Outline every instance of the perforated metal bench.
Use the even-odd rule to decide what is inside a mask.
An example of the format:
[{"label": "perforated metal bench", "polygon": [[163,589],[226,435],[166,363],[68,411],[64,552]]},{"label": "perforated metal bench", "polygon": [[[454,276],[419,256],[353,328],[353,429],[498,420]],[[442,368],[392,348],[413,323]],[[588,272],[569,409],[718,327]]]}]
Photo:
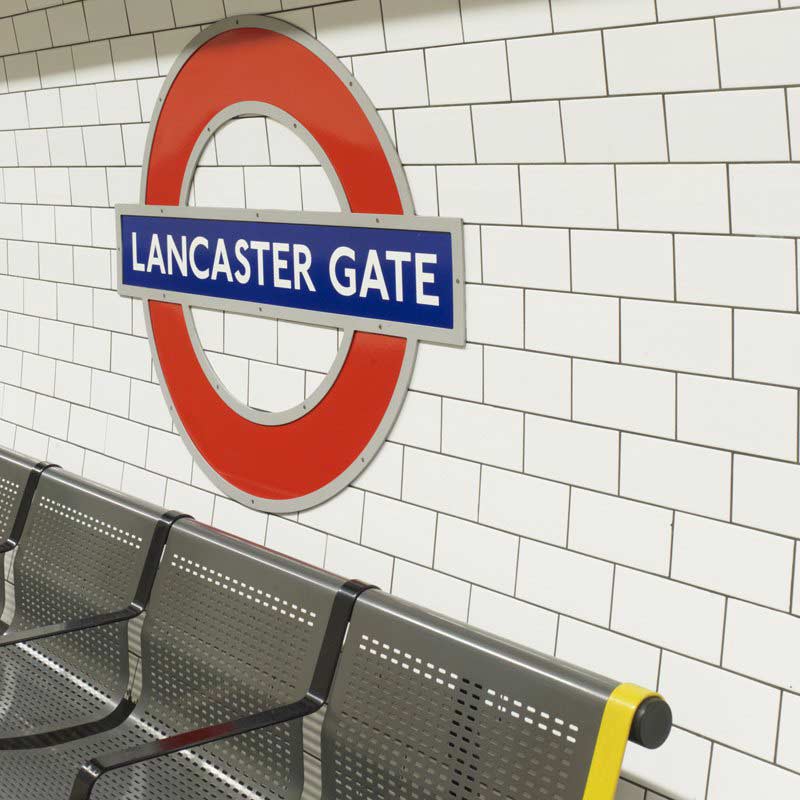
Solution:
[{"label": "perforated metal bench", "polygon": [[[128,622],[140,614],[146,604],[169,527],[176,516],[148,504],[135,502],[55,468],[38,467],[19,461],[17,486],[22,487],[22,471],[30,467],[31,475],[19,499],[9,542],[14,555],[9,571],[3,614],[4,631],[0,639],[0,751],[70,740],[112,727],[130,712],[131,704],[126,695],[130,684]],[[2,474],[10,475],[10,458],[3,458]]]},{"label": "perforated metal bench", "polygon": [[613,800],[628,739],[651,748],[659,747],[669,735],[672,717],[668,706],[658,695],[631,685],[623,685],[478,631],[381,592],[370,592],[358,600],[337,672],[322,732],[322,796],[324,800],[430,800],[441,798],[456,800]]},{"label": "perforated metal bench", "polygon": [[[672,727],[670,709],[657,694],[605,678],[517,646],[372,589],[359,593],[331,692],[308,692],[304,701],[286,702],[293,694],[262,696],[259,702],[283,704],[274,711],[114,753],[106,753],[85,764],[73,790],[71,800],[86,800],[98,776],[120,769],[113,784],[104,778],[93,796],[103,800],[191,797],[210,783],[197,770],[227,769],[230,790],[213,784],[202,797],[300,797],[303,786],[302,743],[298,729],[287,726],[285,720],[305,716],[329,701],[322,731],[322,800],[613,800],[628,739],[650,748],[661,746]],[[215,548],[203,548],[187,567],[201,581],[218,560]],[[159,762],[163,756],[194,748],[191,763],[196,773],[178,777],[176,761]],[[275,756],[279,751],[291,756],[292,770],[276,783]],[[295,650],[290,647],[272,653],[273,670]],[[241,654],[246,664],[259,657],[259,642]],[[297,730],[293,741],[279,740],[278,731]],[[329,644],[337,649],[344,631],[338,627]],[[207,683],[186,689],[216,695]],[[174,693],[186,674],[172,672]],[[96,745],[120,745],[120,739],[104,739]],[[183,722],[196,721],[209,713],[183,717]],[[252,594],[252,585],[237,590]]]},{"label": "perforated metal bench", "polygon": [[[669,707],[658,695],[628,684],[620,684],[489,635],[354,581],[348,582],[189,520],[127,505],[109,492],[85,485],[55,469],[42,475],[20,542],[16,589],[38,599],[13,615],[12,628],[0,642],[0,726],[18,725],[17,735],[0,739],[0,786],[2,799],[210,800],[279,798],[283,800],[527,800],[613,800],[628,740],[653,749],[664,742],[672,725]],[[141,562],[135,602],[110,615],[81,607],[82,593],[63,579],[63,565],[76,555],[64,536],[52,543],[53,530],[95,537],[94,547],[112,540],[129,546],[135,518],[155,526],[150,545],[170,531],[158,573],[151,558]],[[141,634],[141,662],[133,697],[128,697],[126,640],[118,631],[148,602],[141,589],[156,574]],[[327,707],[322,727],[321,782],[306,781],[303,720]],[[77,705],[84,718],[32,732],[52,710],[66,718]],[[121,564],[109,554],[88,581],[95,590]],[[129,518],[103,527],[98,509],[111,503]],[[119,602],[119,587],[106,586],[105,604]],[[75,618],[70,623],[50,621],[66,607]],[[99,701],[87,712],[97,718],[86,722],[86,692]],[[58,576],[50,583],[31,577],[43,569]],[[27,698],[26,717],[7,714]],[[4,643],[25,636],[34,638],[15,648]]]},{"label": "perforated metal bench", "polygon": [[[72,797],[173,799],[300,798],[303,784],[302,717],[319,710],[326,700],[355,598],[367,586],[343,580],[184,519],[173,525],[141,632],[142,656],[141,694],[132,713],[114,729],[58,746],[0,752],[0,782],[3,800],[62,800],[72,793]],[[80,765],[93,758],[79,773]]]}]

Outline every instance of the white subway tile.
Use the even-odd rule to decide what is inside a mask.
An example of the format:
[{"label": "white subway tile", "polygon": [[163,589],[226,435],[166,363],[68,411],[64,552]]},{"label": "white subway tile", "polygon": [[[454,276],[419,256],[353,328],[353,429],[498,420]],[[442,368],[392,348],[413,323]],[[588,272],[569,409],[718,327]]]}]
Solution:
[{"label": "white subway tile", "polygon": [[718,663],[721,654],[725,601],[723,597],[662,578],[617,566],[614,584],[614,600],[611,628],[617,631],[713,663]]},{"label": "white subway tile", "polygon": [[176,23],[178,27],[199,23],[210,22],[223,18],[225,13],[222,0],[172,0],[172,4]]},{"label": "white subway tile", "polygon": [[616,171],[620,227],[637,230],[727,233],[730,227],[726,170],[725,165],[657,164],[653,165],[622,165]]},{"label": "white subway tile", "polygon": [[655,21],[655,6],[647,0],[616,0],[612,3],[598,3],[593,0],[552,0],[553,25],[556,31],[606,27],[635,24]]},{"label": "white subway tile", "polygon": [[385,49],[380,3],[376,0],[351,0],[347,2],[333,4],[316,8],[314,13],[318,38],[338,56],[378,51]]},{"label": "white subway tile", "polygon": [[474,122],[476,155],[479,163],[542,162],[564,162],[564,154],[561,120],[558,102],[535,102],[531,103],[507,103],[473,106],[472,113]]},{"label": "white subway tile", "polygon": [[796,657],[796,643],[800,634],[800,618],[735,600],[731,600],[728,605],[723,665],[732,670],[787,689],[796,692],[800,689],[800,665]]},{"label": "white subway tile", "polygon": [[461,621],[466,621],[470,602],[470,594],[472,587],[466,582],[412,563],[396,559],[394,569],[392,593],[405,599]]},{"label": "white subway tile", "polygon": [[675,378],[672,374],[662,371],[587,361],[575,360],[573,364],[573,418],[578,421],[670,438],[675,435]]},{"label": "white subway tile", "polygon": [[[609,30],[604,33],[605,52],[610,93],[636,93],[656,91],[681,91],[716,88],[718,84],[714,25],[712,19],[694,22],[665,23]],[[675,59],[675,52],[680,52],[681,58]]]},{"label": "white subway tile", "polygon": [[717,20],[716,27],[718,43],[721,80],[724,87],[777,85],[800,82],[800,63],[797,59],[795,43],[800,30],[800,11],[784,11],[780,13],[751,14],[740,16],[726,16]]},{"label": "white subway tile", "polygon": [[410,392],[406,395],[401,411],[389,437],[391,441],[414,446],[422,449],[439,450],[441,442],[441,429],[442,399],[432,395],[414,392]]},{"label": "white subway tile", "polygon": [[599,98],[566,101],[561,104],[563,119],[566,157],[569,162],[589,162],[610,163],[667,161],[667,145],[662,101],[659,95],[637,97]]},{"label": "white subway tile", "polygon": [[552,36],[544,36],[525,39],[513,39],[508,42],[508,51],[512,98],[516,100],[580,97],[606,94],[603,47],[600,31]]},{"label": "white subway tile", "polygon": [[513,594],[515,583],[519,542],[517,537],[492,529],[441,514],[438,524],[434,565],[436,569],[477,584],[508,594]]},{"label": "white subway tile", "polygon": [[524,320],[524,293],[522,289],[480,285],[467,285],[466,290],[466,325],[468,338],[472,342],[519,347],[523,346],[525,333]]},{"label": "white subway tile", "polygon": [[266,542],[267,547],[277,550],[291,557],[296,558],[316,566],[323,566],[324,562],[327,537],[323,534],[278,516],[271,516],[267,525]]},{"label": "white subway tile", "polygon": [[612,361],[619,360],[619,303],[618,299],[557,292],[527,291],[526,296],[526,319],[525,348],[533,350]]},{"label": "white subway tile", "polygon": [[794,543],[789,539],[734,525],[680,513],[676,515],[673,547],[672,574],[674,578],[724,594],[788,611],[791,591]]},{"label": "white subway tile", "polygon": [[484,400],[488,403],[544,415],[568,418],[570,414],[571,382],[571,367],[569,358],[487,346],[484,351],[485,367],[485,389]]},{"label": "white subway tile", "polygon": [[[684,19],[694,17],[703,17],[718,14],[731,14],[739,12],[754,11],[777,7],[779,0],[657,0],[658,16],[660,20]],[[784,1],[784,7],[793,3]]]},{"label": "white subway tile", "polygon": [[736,381],[681,375],[678,379],[678,438],[691,442],[788,460],[796,460],[797,451],[798,397],[794,390]]},{"label": "white subway tile", "polygon": [[779,161],[789,159],[789,146],[786,115],[786,102],[783,90],[772,90],[708,92],[667,95],[666,105],[671,159],[675,161]]},{"label": "white subway tile", "polygon": [[800,696],[794,694],[784,693],[782,701],[777,754],[777,763],[796,772],[800,771]]},{"label": "white subway tile", "polygon": [[551,21],[548,0],[528,0],[523,3],[509,3],[502,0],[461,0],[460,4],[465,40],[486,39],[498,39],[551,32]]},{"label": "white subway tile", "polygon": [[540,477],[609,492],[617,492],[619,469],[619,436],[618,432],[570,422],[528,415],[526,419],[525,436],[525,472]]},{"label": "white subway tile", "polygon": [[370,491],[398,498],[400,497],[403,478],[403,470],[404,448],[391,443],[385,443],[365,469],[352,484],[356,487]]},{"label": "white subway tile", "polygon": [[[173,27],[174,23],[171,4],[166,4],[159,0],[125,0],[128,18],[130,25],[131,33],[140,33],[146,31],[162,30]],[[231,10],[229,13],[238,13]]]},{"label": "white subway tile", "polygon": [[478,401],[482,400],[483,384],[483,347],[468,344],[465,348],[445,347],[422,343],[419,348],[411,384],[411,389]]},{"label": "white subway tile", "polygon": [[335,537],[329,537],[327,541],[324,565],[326,569],[336,574],[347,576],[355,575],[360,580],[369,582],[379,587],[386,589],[390,587],[392,579],[393,559],[387,555]]},{"label": "white subway tile", "polygon": [[523,224],[530,225],[568,227],[617,228],[615,191],[614,168],[608,165],[539,165],[520,167],[522,191],[522,208]]},{"label": "white subway tile", "polygon": [[357,489],[348,488],[320,505],[316,506],[300,513],[299,521],[308,526],[354,541],[360,541],[365,494]]},{"label": "white subway tile", "polygon": [[442,412],[442,451],[452,455],[496,466],[520,470],[522,466],[523,454],[523,413],[455,400],[445,399]]},{"label": "white subway tile", "polygon": [[622,362],[646,366],[730,377],[732,366],[732,313],[727,309],[681,304],[623,300],[621,304]]},{"label": "white subway tile", "polygon": [[731,475],[731,455],[721,451],[631,434],[623,434],[621,444],[620,494],[635,499],[719,518],[727,518],[730,510]]},{"label": "white subway tile", "polygon": [[362,543],[374,549],[428,566],[432,566],[434,545],[436,537],[436,514],[432,511],[373,494],[367,494],[365,499]]},{"label": "white subway tile", "polygon": [[404,459],[402,499],[430,508],[472,519],[477,519],[480,475],[480,465],[455,458],[406,447]]},{"label": "white subway tile", "polygon": [[676,280],[677,300],[691,302],[789,310],[796,309],[796,262],[794,241],[787,239],[729,236],[676,236]]},{"label": "white subway tile", "polygon": [[33,426],[36,430],[48,435],[65,439],[68,431],[69,417],[69,404],[51,397],[43,395],[39,395],[36,400]]},{"label": "white subway tile", "polygon": [[[709,741],[679,729],[673,729],[666,743],[657,752],[639,747],[630,747],[626,749],[623,765],[624,773],[628,778],[662,793],[664,797],[679,797],[701,800],[705,795],[710,758],[711,745]],[[659,796],[650,792],[651,798],[659,800]]]},{"label": "white subway tile", "polygon": [[417,47],[425,47],[460,42],[462,38],[461,25],[458,0],[383,0],[382,5],[387,45],[389,49],[399,50]]},{"label": "white subway tile", "polygon": [[734,459],[733,521],[741,524],[800,537],[800,520],[797,513],[797,499],[800,494],[800,466],[738,455]]},{"label": "white subway tile", "polygon": [[483,269],[483,280],[487,283],[546,289],[569,289],[570,269],[569,235],[567,231],[547,228],[508,227],[501,226],[483,226],[481,230],[481,238]]},{"label": "white subway tile", "polygon": [[558,640],[556,656],[560,659],[606,675],[613,679],[653,687],[657,685],[660,655],[658,648],[628,638],[599,627],[575,620],[568,617],[561,617],[559,624]]},{"label": "white subway tile", "polygon": [[616,497],[577,489],[573,489],[570,503],[569,548],[611,561],[666,575],[670,568],[672,521],[672,511]]},{"label": "white subway tile", "polygon": [[166,489],[166,479],[160,476],[126,463],[123,467],[123,474],[120,489],[123,492],[150,502],[156,505],[163,505]]},{"label": "white subway tile", "polygon": [[430,102],[434,104],[473,103],[501,101],[510,99],[508,67],[505,46],[502,41],[471,44],[465,44],[434,48],[427,51],[426,58]]},{"label": "white subway tile", "polygon": [[735,346],[734,377],[741,379],[800,386],[800,351],[795,344],[800,338],[800,318],[795,314],[783,314],[752,311],[736,311],[734,328]]},{"label": "white subway tile", "polygon": [[797,236],[800,232],[798,217],[800,213],[800,164],[735,164],[730,167],[731,217],[733,233]]},{"label": "white subway tile", "polygon": [[519,565],[516,592],[518,597],[541,606],[600,625],[608,624],[611,605],[614,569],[613,565],[559,548],[525,539],[520,542]]},{"label": "white subway tile", "polygon": [[520,186],[518,169],[514,166],[467,165],[463,166],[443,166],[437,168],[439,200],[439,209],[442,216],[462,217],[468,223],[503,224],[520,224]]},{"label": "white subway tile", "polygon": [[659,690],[668,699],[673,712],[675,724],[761,758],[771,759],[774,753],[780,701],[780,694],[778,690],[720,669],[665,651],[661,665]]},{"label": "white subway tile", "polygon": [[414,109],[396,111],[395,116],[399,153],[403,162],[412,164],[443,163],[465,164],[474,162],[475,158],[470,107],[464,106]]},{"label": "white subway tile", "polygon": [[757,796],[775,798],[788,798],[796,796],[800,790],[800,776],[774,766],[759,759],[721,747],[715,747],[709,777],[708,800],[749,800]]},{"label": "white subway tile", "polygon": [[485,630],[496,636],[502,637],[543,653],[552,654],[555,647],[558,618],[556,614],[507,596],[477,586],[472,588],[469,610],[469,623]]},{"label": "white subway tile", "polygon": [[569,486],[490,467],[484,467],[481,474],[479,522],[529,538],[562,546],[566,544],[569,509]]},{"label": "white subway tile", "polygon": [[[397,108],[409,106],[425,106],[428,100],[427,83],[423,50],[408,50],[394,53],[381,53],[353,58],[354,75],[377,108]],[[402,80],[398,80],[398,75],[402,75]]]}]

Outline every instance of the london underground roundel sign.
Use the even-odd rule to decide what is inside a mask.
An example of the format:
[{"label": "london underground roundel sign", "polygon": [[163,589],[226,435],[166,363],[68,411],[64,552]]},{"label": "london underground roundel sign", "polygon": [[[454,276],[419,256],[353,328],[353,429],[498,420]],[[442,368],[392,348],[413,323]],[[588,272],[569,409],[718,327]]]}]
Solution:
[{"label": "london underground roundel sign", "polygon": [[[146,323],[162,387],[177,428],[211,480],[228,495],[250,507],[282,513],[315,506],[348,485],[371,460],[392,428],[404,400],[420,341],[464,345],[464,258],[461,220],[416,217],[400,161],[377,113],[350,73],[316,40],[286,22],[262,17],[237,17],[206,28],[184,51],[166,80],[153,115],[144,161],[141,205],[117,207],[118,292],[144,301]],[[302,213],[186,207],[194,171],[207,142],[226,122],[243,116],[267,116],[281,123],[305,140],[325,168],[343,209],[341,213]],[[337,327],[343,331],[340,349],[329,374],[315,392],[296,408],[280,413],[259,412],[232,397],[216,374],[200,343],[191,309],[197,307]]]}]

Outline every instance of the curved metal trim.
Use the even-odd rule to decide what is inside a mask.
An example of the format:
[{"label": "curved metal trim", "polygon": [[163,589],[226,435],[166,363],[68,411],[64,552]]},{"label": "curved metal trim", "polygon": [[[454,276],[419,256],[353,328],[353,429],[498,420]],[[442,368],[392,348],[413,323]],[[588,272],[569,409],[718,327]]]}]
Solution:
[{"label": "curved metal trim", "polygon": [[[411,192],[397,152],[381,118],[364,91],[334,54],[303,30],[277,18],[246,15],[231,18],[212,25],[201,32],[188,44],[176,61],[165,80],[153,113],[146,143],[141,182],[141,202],[145,204],[150,161],[154,137],[161,111],[170,88],[180,71],[197,49],[220,33],[240,27],[255,27],[280,33],[296,41],[320,58],[348,87],[375,131],[393,175],[404,214],[415,214]],[[253,496],[241,490],[218,475],[193,443],[175,409],[163,373],[154,339],[148,303],[144,302],[145,323],[160,384],[175,425],[192,455],[208,478],[221,492],[245,506],[270,513],[285,514],[307,509],[327,501],[348,486],[366,467],[382,446],[395,423],[403,404],[416,360],[418,342],[417,338],[408,338],[404,359],[395,389],[383,419],[360,456],[337,478],[314,492],[288,500],[276,500]]]}]

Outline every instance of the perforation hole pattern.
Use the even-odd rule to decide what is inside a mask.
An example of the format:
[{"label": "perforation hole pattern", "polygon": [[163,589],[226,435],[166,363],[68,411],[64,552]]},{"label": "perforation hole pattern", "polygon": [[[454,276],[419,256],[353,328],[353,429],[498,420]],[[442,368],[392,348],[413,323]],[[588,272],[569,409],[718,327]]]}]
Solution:
[{"label": "perforation hole pattern", "polygon": [[[116,674],[103,680],[64,666],[63,662],[45,652],[43,647],[21,646],[4,649],[0,655],[0,736],[18,735],[22,732],[39,731],[83,721],[99,718],[110,712],[125,689],[124,661],[125,639],[124,624],[110,626],[118,630],[102,633],[104,657],[97,660],[107,668],[113,662],[116,666]],[[93,634],[91,642],[86,642],[83,646],[97,649],[101,636]],[[73,637],[83,634],[68,634]]]},{"label": "perforation hole pattern", "polygon": [[[565,707],[553,685],[536,687],[536,676],[510,661],[502,661],[461,643],[429,634],[417,635],[404,621],[383,622],[380,633],[352,625],[323,729],[323,799],[332,800],[581,800],[599,719],[589,714],[590,725]],[[391,624],[406,628],[404,636],[391,637]]]},{"label": "perforation hole pattern", "polygon": [[[46,756],[39,752],[6,753],[0,761],[0,786],[14,786],[14,794],[3,800],[66,796],[78,765],[93,753],[120,750],[180,732],[245,716],[302,698],[313,673],[333,593],[300,579],[278,581],[271,568],[249,566],[246,575],[237,571],[237,561],[231,558],[226,569],[199,558],[196,546],[191,553],[170,548],[164,558],[142,633],[144,664],[143,695],[133,715],[120,727],[106,735],[53,750]],[[189,798],[193,800],[293,800],[301,798],[303,755],[302,724],[297,721],[186,753],[111,773],[100,781],[92,797],[102,800],[153,800]]]},{"label": "perforation hole pattern", "polygon": [[[15,609],[10,631],[14,632],[123,609],[133,600],[155,520],[145,513],[140,513],[45,474],[39,485],[13,565]],[[7,736],[88,722],[106,716],[121,699],[128,684],[127,624],[121,623],[68,634],[0,651],[0,735]]]},{"label": "perforation hole pattern", "polygon": [[[134,597],[144,557],[144,538],[122,523],[103,517],[99,510],[92,514],[50,494],[41,493],[34,501],[14,565],[16,612],[11,629],[22,630],[124,609]],[[89,681],[92,689],[107,697],[120,691],[120,664],[127,645],[124,625],[113,625],[41,641],[34,647],[40,656],[74,676]]]}]

